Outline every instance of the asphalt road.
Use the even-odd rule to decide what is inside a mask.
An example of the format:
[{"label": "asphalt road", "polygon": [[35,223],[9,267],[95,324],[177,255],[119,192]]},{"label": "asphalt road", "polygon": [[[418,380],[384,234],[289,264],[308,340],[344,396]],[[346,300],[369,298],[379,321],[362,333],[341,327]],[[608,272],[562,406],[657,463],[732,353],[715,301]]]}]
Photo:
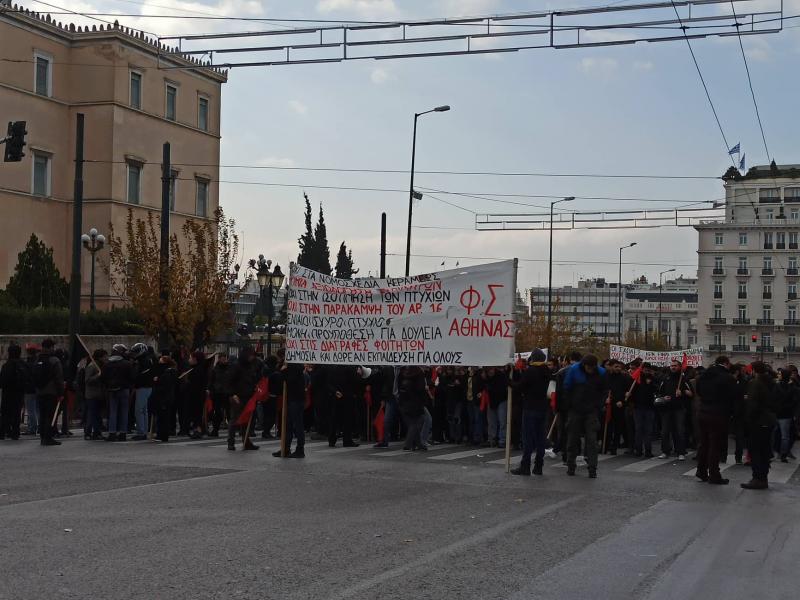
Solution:
[{"label": "asphalt road", "polygon": [[571,478],[553,461],[547,461],[544,477],[511,477],[501,467],[502,453],[461,447],[439,447],[425,455],[367,448],[330,450],[324,442],[308,445],[306,460],[280,460],[270,456],[275,444],[264,444],[259,452],[227,452],[223,441],[109,444],[72,438],[59,447],[44,448],[32,439],[0,442],[0,599],[195,599],[199,598],[362,599],[601,599],[796,598],[800,582],[795,567],[800,561],[800,477],[796,463],[781,467],[769,492],[744,492],[737,484],[750,478],[748,468],[733,465],[724,472],[733,480],[727,488],[701,484],[686,474],[694,464],[615,457],[601,462],[598,480],[587,479],[585,467]]}]

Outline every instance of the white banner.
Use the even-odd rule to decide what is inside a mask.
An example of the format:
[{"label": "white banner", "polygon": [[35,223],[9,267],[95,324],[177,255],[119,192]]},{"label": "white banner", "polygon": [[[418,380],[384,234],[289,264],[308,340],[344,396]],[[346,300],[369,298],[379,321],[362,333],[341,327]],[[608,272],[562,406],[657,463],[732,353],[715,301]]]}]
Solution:
[{"label": "white banner", "polygon": [[616,345],[610,345],[609,357],[627,364],[638,358],[655,366],[669,366],[673,360],[683,362],[683,356],[687,355],[687,362],[688,366],[697,367],[703,365],[703,350],[696,348],[673,351],[651,351]]},{"label": "white banner", "polygon": [[286,360],[293,363],[363,365],[451,365],[498,366],[514,362],[514,309],[515,283],[514,260],[402,278],[342,280],[293,264],[289,280]]}]

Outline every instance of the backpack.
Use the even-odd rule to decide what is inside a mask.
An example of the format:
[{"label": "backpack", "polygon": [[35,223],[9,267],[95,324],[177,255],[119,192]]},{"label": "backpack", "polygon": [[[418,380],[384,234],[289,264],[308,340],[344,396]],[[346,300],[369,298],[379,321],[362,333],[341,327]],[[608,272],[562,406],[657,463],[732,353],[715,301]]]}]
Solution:
[{"label": "backpack", "polygon": [[41,389],[45,387],[54,380],[53,367],[50,361],[50,355],[46,355],[44,356],[40,356],[36,363],[33,366],[33,378],[34,384],[37,389]]}]

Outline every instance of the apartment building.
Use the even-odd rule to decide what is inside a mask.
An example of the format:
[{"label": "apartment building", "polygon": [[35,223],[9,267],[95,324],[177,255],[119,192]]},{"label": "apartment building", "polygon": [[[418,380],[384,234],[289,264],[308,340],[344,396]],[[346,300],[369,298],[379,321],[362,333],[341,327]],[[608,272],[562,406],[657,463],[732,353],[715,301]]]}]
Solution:
[{"label": "apartment building", "polygon": [[[219,203],[220,108],[221,88],[227,77],[224,71],[207,67],[190,56],[164,60],[154,39],[117,24],[82,27],[62,23],[0,0],[0,34],[4,60],[0,62],[0,110],[5,121],[27,121],[26,156],[19,163],[0,163],[0,197],[4,217],[0,222],[0,286],[4,286],[13,272],[18,256],[32,232],[54,249],[55,263],[64,277],[69,278],[71,256],[76,114],[85,114],[83,231],[95,227],[106,236],[112,223],[117,233],[123,233],[129,210],[138,218],[160,211],[162,144],[171,143],[171,231],[178,234],[187,219],[211,220]],[[97,270],[97,306],[104,309],[118,299],[101,268]],[[89,290],[89,253],[83,252],[82,293],[87,305]]]},{"label": "apartment building", "polygon": [[661,336],[673,349],[683,349],[696,346],[698,342],[697,322],[698,304],[697,279],[681,277],[666,281],[662,285],[640,281],[625,286],[623,306],[624,324],[624,336],[630,333],[654,335],[657,331],[661,331]]},{"label": "apartment building", "polygon": [[724,220],[701,223],[695,227],[699,233],[698,310],[699,341],[709,356],[725,353],[737,360],[752,360],[763,355],[766,361],[775,363],[798,359],[800,327],[798,291],[800,251],[800,165],[773,165],[752,167],[744,176],[732,168],[723,176],[726,203]]},{"label": "apartment building", "polygon": [[[589,335],[616,340],[618,333],[618,311],[619,303],[617,282],[609,283],[603,278],[579,280],[577,286],[554,287],[552,293],[554,318],[563,315],[571,317],[578,325],[579,329]],[[530,293],[532,311],[547,312],[548,300],[548,287],[543,286],[531,288]]]}]

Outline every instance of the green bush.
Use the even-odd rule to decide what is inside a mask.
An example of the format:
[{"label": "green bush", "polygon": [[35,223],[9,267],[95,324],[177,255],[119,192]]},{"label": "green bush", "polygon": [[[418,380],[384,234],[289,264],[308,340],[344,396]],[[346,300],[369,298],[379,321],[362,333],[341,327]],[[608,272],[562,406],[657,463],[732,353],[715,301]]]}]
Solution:
[{"label": "green bush", "polygon": [[[0,305],[0,334],[44,334],[49,335],[68,334],[69,313],[67,309],[57,308],[44,308],[28,309],[17,307]],[[143,328],[135,312],[128,308],[114,308],[109,311],[90,311],[81,315],[81,333],[88,335],[115,335],[138,334],[143,333]]]}]

